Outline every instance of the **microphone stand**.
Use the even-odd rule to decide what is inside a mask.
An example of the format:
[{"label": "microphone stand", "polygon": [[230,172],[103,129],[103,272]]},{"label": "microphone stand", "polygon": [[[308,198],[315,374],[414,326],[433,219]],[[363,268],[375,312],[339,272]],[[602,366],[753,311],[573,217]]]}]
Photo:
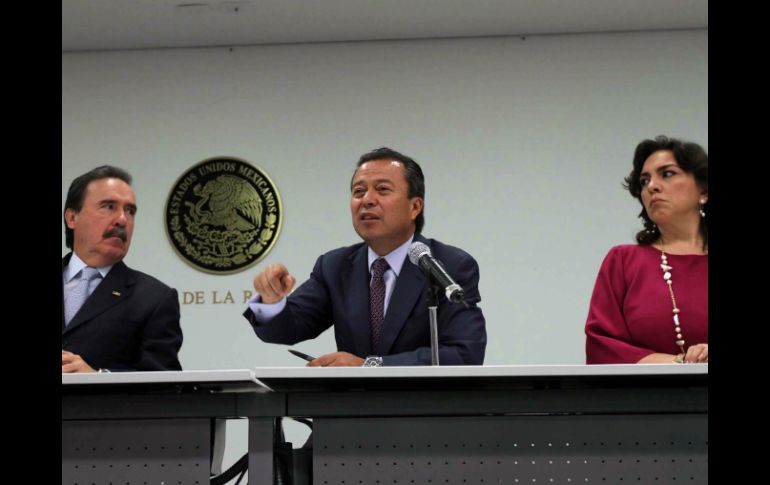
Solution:
[{"label": "microphone stand", "polygon": [[438,334],[437,327],[437,309],[440,295],[442,290],[440,286],[439,286],[432,283],[426,286],[425,293],[428,306],[430,326],[431,346],[431,361],[433,366],[439,366]]}]

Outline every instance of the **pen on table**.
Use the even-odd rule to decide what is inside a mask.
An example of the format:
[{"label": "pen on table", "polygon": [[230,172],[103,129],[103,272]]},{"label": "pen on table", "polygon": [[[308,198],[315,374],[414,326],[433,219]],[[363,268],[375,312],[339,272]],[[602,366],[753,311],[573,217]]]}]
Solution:
[{"label": "pen on table", "polygon": [[288,349],[288,351],[294,355],[303,359],[309,362],[315,359],[315,357],[314,357],[292,349]]}]

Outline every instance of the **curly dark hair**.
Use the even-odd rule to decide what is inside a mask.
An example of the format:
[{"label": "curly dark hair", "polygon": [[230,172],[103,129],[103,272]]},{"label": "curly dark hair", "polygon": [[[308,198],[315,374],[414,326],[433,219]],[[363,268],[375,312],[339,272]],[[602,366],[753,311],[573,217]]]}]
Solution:
[{"label": "curly dark hair", "polygon": [[[409,187],[408,196],[410,198],[416,197],[425,198],[425,185],[423,172],[419,164],[411,158],[392,149],[386,147],[382,147],[371,151],[361,156],[357,162],[356,169],[366,162],[374,160],[395,160],[400,162],[404,165],[405,171],[405,176]],[[415,234],[420,234],[424,224],[424,203],[423,208],[416,218],[415,223]],[[351,181],[351,191],[353,180],[355,175],[355,171]]]},{"label": "curly dark hair", "polygon": [[[624,180],[623,187],[641,203],[642,209],[638,216],[643,220],[644,229],[636,233],[636,242],[641,245],[649,245],[655,242],[660,236],[660,230],[649,217],[643,204],[641,195],[642,191],[640,177],[643,166],[648,157],[657,151],[668,150],[672,152],[680,168],[686,172],[694,175],[696,182],[703,190],[708,191],[708,156],[705,150],[698,144],[668,137],[664,135],[660,135],[653,139],[645,139],[637,145],[633,159],[633,167],[631,172]],[[699,229],[704,241],[704,249],[708,249],[708,234],[709,208],[710,198],[708,198],[702,209],[706,215],[700,219]]]}]

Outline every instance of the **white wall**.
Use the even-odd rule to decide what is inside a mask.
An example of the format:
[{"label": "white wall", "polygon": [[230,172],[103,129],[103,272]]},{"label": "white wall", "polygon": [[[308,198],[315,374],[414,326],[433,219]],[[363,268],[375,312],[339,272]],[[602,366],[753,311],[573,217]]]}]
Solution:
[{"label": "white wall", "polygon": [[[62,203],[72,178],[105,162],[131,171],[140,208],[128,265],[155,275],[180,291],[210,290],[242,292],[261,265],[236,275],[214,276],[196,271],[176,256],[164,233],[163,206],[173,182],[190,165],[216,155],[243,157],[264,169],[277,185],[283,199],[286,220],[278,242],[264,262],[282,261],[302,281],[309,273],[318,254],[356,241],[348,210],[348,183],[358,156],[372,148],[387,145],[414,157],[422,165],[427,181],[425,234],[465,249],[476,257],[481,269],[480,291],[488,328],[487,364],[578,364],[584,362],[584,322],[596,273],[609,246],[633,242],[639,206],[620,186],[630,169],[633,149],[641,139],[664,133],[708,145],[708,30],[691,31],[378,42],[62,54]],[[180,358],[185,369],[224,368],[303,364],[280,347],[259,342],[242,315],[241,300],[233,305],[184,305],[181,312],[185,339]],[[333,334],[329,331],[319,339],[296,346],[312,355],[334,350]]]}]

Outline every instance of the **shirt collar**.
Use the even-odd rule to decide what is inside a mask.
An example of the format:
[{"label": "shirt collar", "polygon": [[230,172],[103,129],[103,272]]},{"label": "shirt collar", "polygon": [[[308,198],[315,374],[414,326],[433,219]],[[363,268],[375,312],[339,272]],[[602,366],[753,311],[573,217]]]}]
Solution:
[{"label": "shirt collar", "polygon": [[[385,258],[389,266],[394,272],[396,276],[398,276],[403,265],[414,237],[414,233],[406,242],[383,257]],[[372,247],[367,247],[368,251],[368,265],[370,272],[373,262],[381,257],[370,248]]]},{"label": "shirt collar", "polygon": [[[68,264],[64,271],[64,276],[65,282],[69,282],[73,278],[84,268],[87,266],[77,255],[75,252],[73,252]],[[99,272],[102,278],[106,277],[106,276],[114,265],[105,266],[96,268]]]}]

